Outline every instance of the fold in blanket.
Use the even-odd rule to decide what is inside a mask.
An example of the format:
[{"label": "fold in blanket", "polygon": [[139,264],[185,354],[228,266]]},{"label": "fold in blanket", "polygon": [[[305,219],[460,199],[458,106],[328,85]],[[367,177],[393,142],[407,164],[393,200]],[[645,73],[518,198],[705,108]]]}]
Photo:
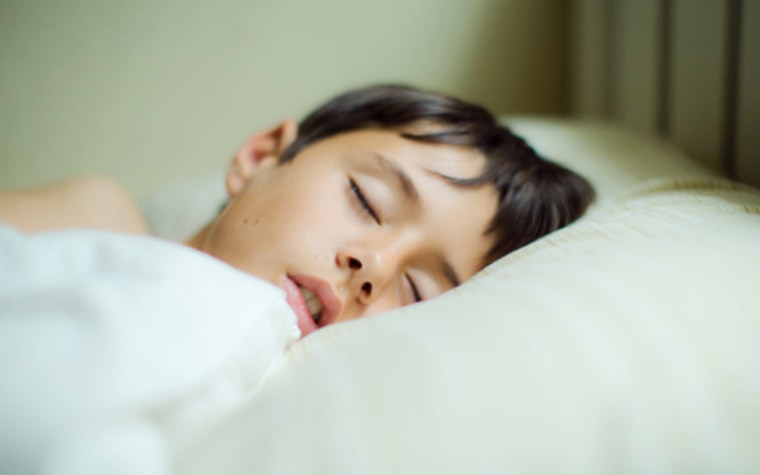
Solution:
[{"label": "fold in blanket", "polygon": [[248,401],[271,368],[299,334],[294,317],[280,289],[189,248],[152,238],[79,230],[25,236],[0,225],[0,473],[167,473],[173,456],[191,448],[195,440],[217,421]]}]

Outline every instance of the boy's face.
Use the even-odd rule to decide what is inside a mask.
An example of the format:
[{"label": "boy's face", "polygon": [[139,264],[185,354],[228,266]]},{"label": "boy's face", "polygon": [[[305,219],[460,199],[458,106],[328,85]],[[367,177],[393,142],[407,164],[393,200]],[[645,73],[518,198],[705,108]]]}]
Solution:
[{"label": "boy's face", "polygon": [[189,244],[285,290],[289,305],[294,309],[303,336],[329,324],[387,311],[441,294],[477,273],[494,239],[483,233],[496,211],[497,199],[495,187],[461,188],[435,174],[464,178],[480,174],[486,160],[474,150],[446,145],[422,143],[403,138],[395,131],[363,130],[330,137],[304,148],[290,163],[278,164],[279,155],[295,135],[274,128],[268,137],[259,135],[264,144],[247,144],[234,160],[227,183],[231,199],[226,209]]}]

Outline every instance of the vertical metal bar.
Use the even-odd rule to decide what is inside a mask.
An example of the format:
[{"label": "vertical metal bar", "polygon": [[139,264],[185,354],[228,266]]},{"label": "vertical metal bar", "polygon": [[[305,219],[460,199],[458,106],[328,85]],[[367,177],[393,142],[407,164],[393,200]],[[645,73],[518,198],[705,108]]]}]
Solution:
[{"label": "vertical metal bar", "polygon": [[741,40],[742,26],[741,17],[743,0],[729,0],[727,20],[725,62],[725,82],[723,118],[723,127],[721,141],[722,158],[721,163],[726,174],[732,178],[736,178],[737,171],[736,158],[738,99],[741,52]]}]

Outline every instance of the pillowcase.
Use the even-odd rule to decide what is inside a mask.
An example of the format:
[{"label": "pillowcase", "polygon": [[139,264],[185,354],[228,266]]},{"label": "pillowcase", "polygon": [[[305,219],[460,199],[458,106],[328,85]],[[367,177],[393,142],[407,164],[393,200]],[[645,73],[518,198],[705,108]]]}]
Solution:
[{"label": "pillowcase", "polygon": [[586,175],[599,190],[600,200],[587,217],[496,262],[464,285],[434,300],[370,318],[328,327],[295,344],[248,407],[221,424],[209,438],[178,457],[179,473],[339,474],[650,473],[752,473],[760,471],[760,438],[759,321],[756,291],[760,261],[760,192],[716,177],[666,144],[607,125],[533,119],[513,119],[514,126],[545,155]]},{"label": "pillowcase", "polygon": [[516,133],[524,138],[544,157],[570,168],[588,179],[595,188],[600,202],[604,202],[635,186],[657,178],[692,177],[710,177],[718,174],[694,161],[671,143],[658,138],[638,133],[608,122],[571,119],[524,117],[505,117],[502,121]]},{"label": "pillowcase", "polygon": [[760,266],[760,195],[752,189],[731,190],[717,182],[713,194],[696,190],[663,192],[638,197],[556,233],[496,263],[480,277],[436,299],[384,315],[328,327],[296,344],[249,406],[220,426],[215,434],[181,459],[181,473],[335,474],[650,473],[754,473],[760,470],[760,411],[756,402],[760,399],[760,354],[756,288]]},{"label": "pillowcase", "polygon": [[178,242],[186,242],[212,220],[221,209],[228,197],[225,188],[225,172],[221,171],[183,182],[173,184],[159,191],[141,204],[141,210],[147,225],[152,235]]},{"label": "pillowcase", "polygon": [[427,473],[747,473],[760,471],[760,414],[756,402],[760,397],[757,303],[755,290],[760,264],[760,199],[756,190],[719,179],[668,144],[608,124],[557,119],[511,118],[507,121],[543,155],[586,176],[598,190],[599,200],[584,219],[500,260],[460,287],[434,300],[383,315],[329,327],[294,345],[249,406],[223,423],[208,439],[177,454],[180,474],[240,473],[410,474]]}]

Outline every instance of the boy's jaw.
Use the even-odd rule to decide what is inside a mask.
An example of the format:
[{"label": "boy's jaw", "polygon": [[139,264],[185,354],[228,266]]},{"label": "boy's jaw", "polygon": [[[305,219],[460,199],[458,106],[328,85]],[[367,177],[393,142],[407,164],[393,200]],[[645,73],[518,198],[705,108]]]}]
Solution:
[{"label": "boy's jaw", "polygon": [[[318,329],[335,322],[341,311],[342,303],[330,284],[323,280],[311,276],[299,275],[294,276],[286,275],[281,282],[286,294],[286,301],[296,314],[297,322],[302,338]],[[313,316],[309,309],[310,304],[313,309],[321,307],[321,311],[317,311]],[[311,302],[307,303],[307,296]]]}]

